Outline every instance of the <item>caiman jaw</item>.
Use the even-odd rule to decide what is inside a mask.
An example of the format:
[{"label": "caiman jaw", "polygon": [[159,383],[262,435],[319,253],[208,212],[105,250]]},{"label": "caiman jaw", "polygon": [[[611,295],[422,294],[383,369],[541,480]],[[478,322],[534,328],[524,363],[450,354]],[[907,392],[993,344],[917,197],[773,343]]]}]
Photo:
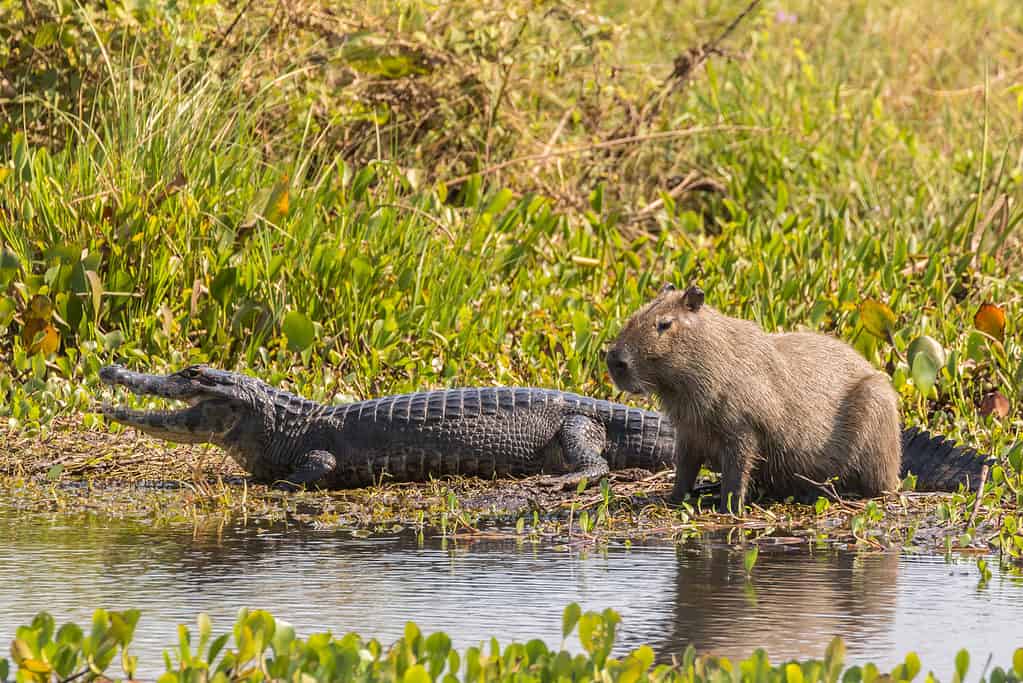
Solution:
[{"label": "caiman jaw", "polygon": [[238,409],[231,400],[207,391],[198,379],[202,371],[190,369],[168,375],[154,375],[132,372],[120,366],[115,365],[102,368],[99,375],[104,384],[124,386],[134,393],[190,402],[191,406],[180,410],[143,411],[104,405],[99,411],[107,418],[139,430],[149,435],[177,443],[219,443],[228,432],[236,425],[240,416]]},{"label": "caiman jaw", "polygon": [[100,411],[107,418],[122,424],[133,427],[151,436],[178,443],[200,443],[211,442],[223,434],[218,430],[211,429],[209,424],[204,425],[204,404],[202,402],[183,410],[175,411],[143,411],[104,405]]}]

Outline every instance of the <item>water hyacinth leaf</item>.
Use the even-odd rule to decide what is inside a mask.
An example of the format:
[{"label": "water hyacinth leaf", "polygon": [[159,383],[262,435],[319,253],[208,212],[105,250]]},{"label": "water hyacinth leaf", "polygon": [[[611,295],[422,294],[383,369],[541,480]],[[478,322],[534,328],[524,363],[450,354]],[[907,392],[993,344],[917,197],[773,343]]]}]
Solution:
[{"label": "water hyacinth leaf", "polygon": [[598,640],[603,623],[599,615],[594,613],[588,612],[580,617],[578,627],[579,631],[578,635],[583,648],[591,655],[595,654],[598,650],[600,644]]},{"label": "water hyacinth leaf", "polygon": [[216,276],[210,286],[210,293],[222,306],[226,306],[235,287],[238,277],[238,272],[236,267],[229,267],[221,270]]},{"label": "water hyacinth leaf", "polygon": [[10,652],[12,657],[16,664],[20,666],[22,662],[32,657],[33,655],[32,651],[28,644],[20,637],[13,640],[10,647]]},{"label": "water hyacinth leaf", "polygon": [[574,602],[567,605],[563,611],[562,626],[563,637],[567,637],[575,628],[581,616],[581,607]]},{"label": "water hyacinth leaf", "polygon": [[14,317],[16,310],[15,304],[13,298],[6,296],[0,296],[0,331],[3,331],[7,328]]},{"label": "water hyacinth leaf", "polygon": [[125,340],[124,335],[120,330],[112,330],[101,337],[103,348],[107,351],[113,351],[123,345]]},{"label": "water hyacinth leaf", "polygon": [[960,649],[955,658],[956,680],[961,682],[965,679],[965,675],[968,669],[970,657],[968,651],[964,649]]},{"label": "water hyacinth leaf", "polygon": [[20,667],[32,673],[46,675],[52,673],[52,668],[47,662],[33,658],[28,658],[20,662]]},{"label": "water hyacinth leaf", "polygon": [[285,317],[283,323],[283,330],[287,338],[288,348],[296,352],[302,352],[309,348],[315,342],[315,329],[311,320],[303,313],[293,309]]},{"label": "water hyacinth leaf", "polygon": [[907,360],[909,364],[913,380],[922,393],[927,394],[935,383],[940,369],[944,366],[946,359],[944,348],[934,339],[926,335],[922,335],[911,342],[907,351]]},{"label": "water hyacinth leaf", "polygon": [[20,269],[20,262],[16,254],[12,251],[3,247],[0,251],[0,286],[6,286],[17,273]]},{"label": "water hyacinth leaf", "polygon": [[63,625],[57,632],[56,637],[56,641],[63,644],[74,645],[80,644],[84,636],[81,629],[78,625],[69,622]]},{"label": "water hyacinth leaf", "polygon": [[862,669],[858,666],[853,666],[845,671],[842,677],[842,683],[859,683],[862,679]]},{"label": "water hyacinth leaf", "polygon": [[914,679],[920,671],[921,667],[920,659],[915,652],[911,652],[906,655],[903,666],[904,668],[905,680],[910,681]]},{"label": "water hyacinth leaf", "polygon": [[211,644],[207,656],[207,662],[212,665],[228,641],[230,636],[230,633],[225,633],[216,638]]},{"label": "water hyacinth leaf", "polygon": [[1000,307],[990,302],[981,305],[974,316],[974,324],[976,328],[1000,342],[1004,341],[1004,333],[1006,322],[1006,318],[1004,310]]},{"label": "water hyacinth leaf", "polygon": [[866,299],[860,304],[859,311],[861,320],[865,329],[879,339],[890,340],[896,325],[897,319],[893,311],[885,304],[874,299]]},{"label": "water hyacinth leaf", "polygon": [[212,632],[212,623],[209,615],[205,612],[201,612],[197,617],[197,625],[199,629],[199,635],[200,639],[197,647],[200,655],[205,648],[205,645],[209,638]]},{"label": "water hyacinth leaf", "polygon": [[1023,442],[1017,442],[1011,449],[1007,455],[1007,459],[1012,468],[1018,473],[1023,473]]}]

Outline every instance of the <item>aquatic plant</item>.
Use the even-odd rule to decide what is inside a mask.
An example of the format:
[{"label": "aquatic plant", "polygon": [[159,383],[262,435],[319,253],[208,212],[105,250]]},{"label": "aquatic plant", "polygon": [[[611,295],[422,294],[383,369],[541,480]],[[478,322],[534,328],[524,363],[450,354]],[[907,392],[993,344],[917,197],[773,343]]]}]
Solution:
[{"label": "aquatic plant", "polygon": [[[443,631],[425,635],[413,621],[406,624],[403,636],[389,645],[351,633],[336,637],[328,631],[300,638],[289,624],[262,610],[241,609],[232,630],[215,636],[208,615],[198,615],[195,632],[183,624],[178,626],[178,642],[164,652],[164,672],[157,683],[197,683],[201,681],[392,681],[406,683],[474,681],[591,681],[706,683],[737,681],[753,683],[870,683],[883,674],[874,664],[845,667],[845,643],[838,637],[829,644],[822,658],[772,664],[762,648],[743,661],[700,655],[690,646],[669,664],[655,664],[655,652],[645,644],[620,657],[611,657],[620,616],[611,609],[584,612],[573,602],[563,610],[563,642],[557,650],[539,639],[501,644],[496,639],[460,650],[453,648],[451,639]],[[135,678],[139,660],[128,653],[139,618],[138,611],[110,612],[97,609],[89,632],[71,622],[56,630],[53,618],[43,611],[29,625],[19,628],[10,648],[16,670],[12,671],[7,660],[0,659],[0,683],[13,678],[21,683],[115,678],[115,660],[126,678]],[[982,683],[1014,683],[1023,680],[1023,647],[1015,651],[1012,661],[985,670],[978,679]],[[911,652],[888,675],[893,682],[914,680],[922,670],[919,657]],[[964,682],[971,661],[965,649],[956,654],[953,683]],[[574,654],[564,649],[565,640],[575,633],[583,650]]]}]

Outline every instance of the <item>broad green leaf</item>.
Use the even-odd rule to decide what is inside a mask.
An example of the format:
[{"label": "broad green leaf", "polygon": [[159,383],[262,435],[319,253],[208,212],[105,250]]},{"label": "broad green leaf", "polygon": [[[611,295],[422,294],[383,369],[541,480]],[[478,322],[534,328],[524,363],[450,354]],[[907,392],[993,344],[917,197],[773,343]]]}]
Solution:
[{"label": "broad green leaf", "polygon": [[229,267],[221,270],[214,279],[210,287],[210,292],[214,299],[218,301],[222,306],[226,306],[229,300],[238,279],[238,272],[236,267]]},{"label": "broad green leaf", "polygon": [[289,349],[296,352],[303,352],[315,342],[315,329],[310,319],[302,312],[293,309],[285,317],[283,323],[283,330],[286,335]]},{"label": "broad green leaf", "polygon": [[572,632],[579,620],[581,615],[581,608],[577,603],[573,602],[566,606],[563,612],[562,627],[563,637],[567,637]]},{"label": "broad green leaf", "polygon": [[406,670],[403,679],[404,683],[432,683],[433,679],[422,665],[418,664]]},{"label": "broad green leaf", "polygon": [[945,363],[945,351],[941,345],[931,337],[924,335],[913,340],[910,344],[907,351],[907,360],[909,364],[913,380],[923,394],[928,393],[936,381],[938,374]]},{"label": "broad green leaf", "polygon": [[1015,650],[1012,660],[1013,664],[1013,669],[1017,677],[1018,678],[1023,679],[1023,647],[1022,647]]},{"label": "broad green leaf", "polygon": [[955,658],[955,666],[958,681],[963,681],[969,666],[969,662],[970,658],[967,649],[960,649]]},{"label": "broad green leaf", "polygon": [[914,652],[911,652],[906,655],[904,663],[904,670],[905,680],[910,681],[914,679],[920,671],[921,665],[918,655]]},{"label": "broad green leaf", "polygon": [[885,304],[874,299],[867,299],[860,304],[859,310],[861,321],[865,329],[876,337],[886,340],[890,339],[898,319],[891,309]]}]

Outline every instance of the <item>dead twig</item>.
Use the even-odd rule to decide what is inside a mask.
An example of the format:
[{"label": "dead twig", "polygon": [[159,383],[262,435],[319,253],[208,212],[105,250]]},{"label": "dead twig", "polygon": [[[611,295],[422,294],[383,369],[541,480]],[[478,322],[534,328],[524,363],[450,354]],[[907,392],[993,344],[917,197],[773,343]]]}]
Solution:
[{"label": "dead twig", "polygon": [[976,490],[976,498],[969,518],[967,524],[967,528],[973,527],[976,516],[977,517],[983,497],[984,488],[990,467],[986,464],[982,467],[978,486]]}]

